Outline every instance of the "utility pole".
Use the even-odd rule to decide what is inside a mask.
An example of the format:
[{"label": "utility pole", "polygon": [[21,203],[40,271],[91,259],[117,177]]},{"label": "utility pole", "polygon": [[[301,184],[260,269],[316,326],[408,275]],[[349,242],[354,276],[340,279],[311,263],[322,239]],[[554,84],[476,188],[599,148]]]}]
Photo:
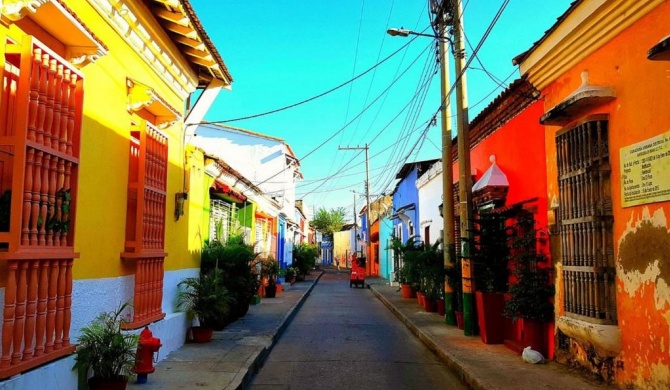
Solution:
[{"label": "utility pole", "polygon": [[[440,109],[441,113],[442,141],[442,176],[443,204],[442,208],[443,220],[443,232],[442,243],[445,269],[456,266],[454,211],[453,176],[452,143],[452,134],[450,118],[450,99],[448,92],[450,85],[449,75],[448,44],[449,40],[447,27],[450,21],[447,14],[436,2],[432,4],[437,13],[435,21],[438,33],[441,91],[441,104]],[[453,308],[453,286],[449,285],[448,280],[445,275],[444,289],[445,301],[445,324],[456,325],[456,320]]]},{"label": "utility pole", "polygon": [[354,252],[355,254],[358,250],[357,228],[356,201],[356,194],[355,190],[351,190],[354,196],[353,216],[354,224],[354,248],[355,250]]},{"label": "utility pole", "polygon": [[366,237],[366,276],[370,276],[372,267],[371,266],[371,256],[370,225],[371,227],[370,220],[371,213],[370,206],[370,194],[369,171],[369,159],[368,155],[369,149],[369,145],[366,143],[364,147],[356,146],[358,147],[338,147],[339,150],[365,150],[366,176],[366,183],[365,187],[366,191],[366,226],[367,230]]},{"label": "utility pole", "polygon": [[458,129],[457,141],[458,145],[459,179],[459,200],[460,222],[463,289],[463,302],[464,334],[468,336],[475,335],[476,331],[475,290],[474,276],[475,270],[470,258],[471,254],[470,245],[473,227],[472,214],[472,181],[470,163],[470,155],[468,105],[467,92],[466,87],[464,34],[462,5],[460,1],[453,1],[454,13],[454,48],[455,72],[457,76],[456,85],[457,117]]}]

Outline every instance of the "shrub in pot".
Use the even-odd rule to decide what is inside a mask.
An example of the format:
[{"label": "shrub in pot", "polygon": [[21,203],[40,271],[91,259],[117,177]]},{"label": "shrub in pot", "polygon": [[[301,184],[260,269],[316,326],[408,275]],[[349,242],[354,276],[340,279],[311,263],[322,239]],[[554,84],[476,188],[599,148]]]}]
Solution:
[{"label": "shrub in pot", "polygon": [[129,378],[133,375],[132,370],[135,364],[138,335],[122,331],[121,327],[125,321],[122,314],[131,304],[125,303],[114,311],[102,313],[87,326],[82,329],[78,341],[74,368],[87,373],[92,369],[93,375],[88,381],[90,390],[105,389],[125,389]]},{"label": "shrub in pot", "polygon": [[219,268],[214,268],[208,273],[202,274],[198,277],[187,278],[182,280],[178,285],[184,289],[179,291],[178,300],[178,308],[185,311],[189,319],[197,319],[198,326],[192,326],[194,340],[198,342],[206,342],[211,340],[213,330],[222,328],[226,325],[229,318],[230,306],[230,296],[223,283],[223,273]]},{"label": "shrub in pot", "polygon": [[[547,257],[540,248],[546,243],[547,235],[545,231],[536,228],[532,214],[518,219],[516,224],[517,234],[512,241],[511,256],[516,283],[511,284],[509,291],[509,298],[505,305],[505,316],[515,320],[521,317],[524,321],[525,342],[546,356],[546,349],[544,345],[543,324],[552,320],[554,315],[554,306],[552,301],[555,291],[552,281],[550,264]],[[537,337],[532,340],[528,338],[532,333]]]},{"label": "shrub in pot", "polygon": [[391,242],[391,248],[394,254],[395,260],[398,264],[402,264],[398,271],[398,281],[402,284],[410,285],[413,291],[419,291],[421,286],[421,258],[424,247],[423,243],[414,236],[408,239],[404,245],[398,238],[393,238]]},{"label": "shrub in pot", "polygon": [[245,244],[243,236],[231,236],[225,243],[215,242],[206,242],[202,250],[201,271],[205,273],[214,268],[222,270],[222,280],[229,292],[231,308],[229,318],[227,322],[231,322],[245,315],[254,296],[257,292],[260,283],[254,271],[258,263],[258,256],[251,245]]},{"label": "shrub in pot", "polygon": [[267,257],[269,258],[263,261],[263,275],[267,277],[268,284],[265,288],[265,296],[268,298],[274,298],[276,295],[276,279],[279,272],[279,265],[277,261],[272,257]]},{"label": "shrub in pot", "polygon": [[293,267],[287,267],[285,270],[285,279],[289,284],[293,284],[295,282],[296,272],[295,268]]},{"label": "shrub in pot", "polygon": [[421,266],[423,290],[425,295],[427,311],[437,311],[436,305],[438,300],[443,298],[444,294],[444,283],[445,273],[443,252],[439,247],[440,243],[438,241],[433,245],[424,245],[424,249],[421,255]]},{"label": "shrub in pot", "polygon": [[471,248],[472,254],[471,258],[475,267],[476,302],[478,323],[482,341],[487,344],[503,344],[505,323],[503,314],[505,302],[505,294],[508,289],[509,271],[508,262],[509,252],[508,248],[511,232],[507,225],[508,216],[503,213],[481,212],[473,222],[475,228],[472,234]]}]

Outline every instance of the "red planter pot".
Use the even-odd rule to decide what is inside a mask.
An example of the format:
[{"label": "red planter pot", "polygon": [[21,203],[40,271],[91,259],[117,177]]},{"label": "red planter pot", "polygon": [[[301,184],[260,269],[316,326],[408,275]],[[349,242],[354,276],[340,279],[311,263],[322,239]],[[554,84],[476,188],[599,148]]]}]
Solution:
[{"label": "red planter pot", "polygon": [[445,316],[446,313],[445,308],[445,301],[443,300],[437,300],[436,303],[437,307],[437,311],[440,316]]},{"label": "red planter pot", "polygon": [[544,322],[537,320],[525,319],[524,317],[523,322],[523,334],[524,346],[529,346],[533,349],[540,352],[546,359],[548,355],[547,353],[544,335]]},{"label": "red planter pot", "polygon": [[406,284],[401,284],[401,293],[402,297],[407,299],[412,298],[414,298],[416,295],[414,291],[411,286],[412,285]]},{"label": "red planter pot", "polygon": [[463,312],[459,311],[454,311],[454,312],[456,319],[458,329],[463,330],[464,328],[463,316]]},{"label": "red planter pot", "polygon": [[503,314],[505,302],[503,293],[488,293],[476,292],[476,302],[479,328],[482,341],[486,344],[500,344],[504,342],[504,319]]}]

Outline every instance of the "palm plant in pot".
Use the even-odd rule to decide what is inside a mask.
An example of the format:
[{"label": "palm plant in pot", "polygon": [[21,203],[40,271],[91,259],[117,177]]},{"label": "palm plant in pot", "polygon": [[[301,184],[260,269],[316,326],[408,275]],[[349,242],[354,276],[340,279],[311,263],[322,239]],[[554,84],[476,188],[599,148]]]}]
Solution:
[{"label": "palm plant in pot", "polygon": [[183,279],[178,285],[184,289],[179,291],[178,298],[178,308],[185,311],[189,319],[193,320],[192,333],[194,342],[207,342],[211,341],[213,331],[224,327],[229,317],[230,307],[230,296],[223,284],[222,272],[219,268],[214,268],[208,273],[202,274],[198,277],[194,277]]},{"label": "palm plant in pot", "polygon": [[228,290],[230,297],[230,313],[227,322],[231,322],[245,315],[254,296],[258,292],[259,281],[253,271],[257,263],[259,254],[254,252],[254,248],[250,245],[245,243],[243,236],[231,236],[225,243],[215,242],[206,242],[202,251],[201,272],[206,273],[215,268],[222,270],[221,280]]},{"label": "palm plant in pot", "polygon": [[88,376],[89,369],[93,371],[93,376],[87,381],[90,390],[107,389],[125,389],[129,379],[133,374],[131,370],[135,364],[138,335],[122,331],[121,327],[125,321],[122,314],[131,304],[126,302],[114,311],[102,313],[87,326],[81,330],[76,351],[75,364],[74,368]]},{"label": "palm plant in pot", "polygon": [[263,261],[263,273],[267,278],[267,286],[265,286],[265,297],[270,298],[274,298],[277,292],[276,279],[279,272],[279,265],[277,261],[272,257],[267,257],[269,258]]},{"label": "palm plant in pot", "polygon": [[403,298],[413,298],[419,289],[421,283],[420,266],[419,258],[424,245],[414,237],[410,237],[404,245],[399,239],[394,237],[391,242],[391,248],[393,251],[396,263],[401,265],[396,274],[396,279],[401,285],[402,294]]}]

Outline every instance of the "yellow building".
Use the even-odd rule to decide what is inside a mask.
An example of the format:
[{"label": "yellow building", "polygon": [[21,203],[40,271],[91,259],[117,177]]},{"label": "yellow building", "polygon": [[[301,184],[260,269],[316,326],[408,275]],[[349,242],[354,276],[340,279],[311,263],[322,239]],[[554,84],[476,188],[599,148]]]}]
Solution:
[{"label": "yellow building", "polygon": [[[44,385],[45,377],[65,388],[76,388],[76,373],[72,372],[74,344],[81,328],[101,312],[114,309],[131,299],[135,308],[126,314],[131,330],[152,323],[151,329],[163,342],[162,356],[182,345],[186,328],[185,315],[175,312],[176,286],[183,277],[197,274],[202,237],[203,185],[189,186],[204,181],[204,159],[196,154],[186,155],[185,144],[191,123],[199,123],[218,92],[233,82],[222,59],[207,36],[187,0],[5,0],[0,2],[4,88],[0,100],[0,194],[0,282],[4,291],[0,378],[15,377],[1,384],[25,389]],[[187,107],[190,96],[197,89],[205,90],[195,106]]]}]

